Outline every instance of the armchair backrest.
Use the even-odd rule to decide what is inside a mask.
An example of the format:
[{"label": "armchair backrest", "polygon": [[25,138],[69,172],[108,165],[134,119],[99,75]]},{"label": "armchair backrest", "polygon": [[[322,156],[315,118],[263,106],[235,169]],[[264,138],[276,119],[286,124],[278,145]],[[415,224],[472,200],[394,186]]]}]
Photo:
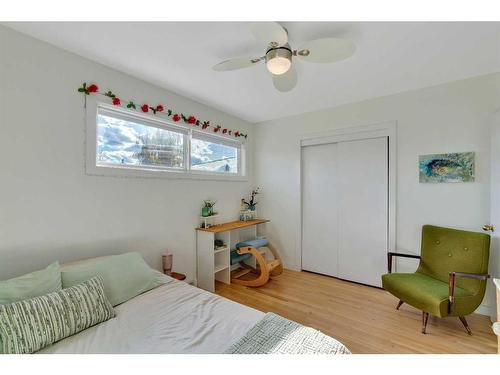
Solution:
[{"label": "armchair backrest", "polygon": [[[462,272],[484,274],[488,273],[488,269],[490,238],[488,234],[453,229],[428,225],[424,225],[422,229],[421,252],[421,259],[417,272],[427,275],[444,282],[448,282],[449,272]],[[483,292],[487,281],[471,279],[457,278],[456,285],[474,293]]]}]

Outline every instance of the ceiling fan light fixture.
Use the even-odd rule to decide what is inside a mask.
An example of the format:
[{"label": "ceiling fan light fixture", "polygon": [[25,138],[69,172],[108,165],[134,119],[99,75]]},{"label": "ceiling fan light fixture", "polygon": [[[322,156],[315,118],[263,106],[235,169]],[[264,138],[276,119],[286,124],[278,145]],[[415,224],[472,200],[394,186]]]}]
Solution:
[{"label": "ceiling fan light fixture", "polygon": [[266,66],[269,71],[270,72],[275,75],[280,75],[286,73],[291,67],[292,61],[292,52],[289,48],[283,47],[269,49],[266,54]]}]

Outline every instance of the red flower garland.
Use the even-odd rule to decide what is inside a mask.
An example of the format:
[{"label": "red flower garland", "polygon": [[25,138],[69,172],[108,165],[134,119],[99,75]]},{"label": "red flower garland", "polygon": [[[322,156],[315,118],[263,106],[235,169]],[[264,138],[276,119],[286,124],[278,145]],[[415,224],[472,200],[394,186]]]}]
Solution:
[{"label": "red flower garland", "polygon": [[[178,122],[181,120],[188,125],[201,126],[201,130],[206,130],[212,126],[214,134],[220,132],[225,135],[231,135],[237,138],[242,137],[247,138],[248,135],[240,132],[241,131],[232,131],[227,128],[223,128],[219,125],[215,126],[210,124],[210,121],[201,121],[192,115],[187,116],[182,113],[173,113],[172,109],[168,109],[163,116],[171,117],[174,122]],[[79,87],[77,91],[85,95],[96,94],[102,95],[110,98],[113,105],[117,106],[121,106],[121,99],[111,91],[99,93],[99,87],[95,84],[88,85],[84,82],[81,87]],[[163,105],[159,103],[156,107],[152,107],[147,104],[144,104],[138,108],[144,113],[148,113],[150,109],[154,115],[166,111]],[[128,100],[125,108],[132,110],[137,110],[137,106],[132,100]]]},{"label": "red flower garland", "polygon": [[94,84],[90,85],[88,88],[88,92],[90,93],[94,93],[98,92],[98,86]]}]

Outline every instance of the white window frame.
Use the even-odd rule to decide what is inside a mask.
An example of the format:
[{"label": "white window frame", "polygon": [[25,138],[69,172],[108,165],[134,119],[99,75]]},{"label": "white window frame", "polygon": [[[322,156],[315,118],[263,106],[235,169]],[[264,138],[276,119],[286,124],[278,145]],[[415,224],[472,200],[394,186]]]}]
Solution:
[{"label": "white window frame", "polygon": [[[91,97],[87,97],[86,114],[86,142],[85,169],[87,175],[138,178],[159,178],[192,179],[235,181],[247,181],[246,164],[246,144],[238,139],[232,139],[216,134],[212,134],[158,117],[114,106],[110,104],[98,101]],[[175,131],[184,134],[184,153],[183,168],[133,166],[127,165],[121,166],[116,164],[102,165],[97,165],[97,118],[100,110],[107,112],[112,117],[121,118],[125,120],[134,120],[138,123],[163,129]],[[237,148],[237,163],[238,173],[229,173],[191,170],[191,141],[193,137],[204,141],[213,142]]]},{"label": "white window frame", "polygon": [[199,170],[191,170],[191,150],[189,150],[188,160],[189,162],[189,169],[191,174],[203,176],[204,175],[212,175],[233,176],[237,176],[241,175],[243,165],[242,160],[242,151],[243,147],[239,147],[243,144],[235,140],[229,139],[225,137],[224,138],[213,135],[206,132],[191,129],[189,143],[189,148],[191,148],[192,140],[193,138],[208,142],[221,144],[226,146],[235,147],[237,151],[236,155],[237,159],[237,173],[233,173],[215,172]]}]

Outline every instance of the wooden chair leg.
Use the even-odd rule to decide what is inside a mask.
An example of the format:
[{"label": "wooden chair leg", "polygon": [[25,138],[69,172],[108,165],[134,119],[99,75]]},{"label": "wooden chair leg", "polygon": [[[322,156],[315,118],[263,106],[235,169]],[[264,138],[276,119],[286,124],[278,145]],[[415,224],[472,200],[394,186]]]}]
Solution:
[{"label": "wooden chair leg", "polygon": [[270,274],[266,263],[262,255],[258,251],[258,250],[252,247],[243,247],[237,250],[238,254],[251,253],[255,258],[258,265],[259,271],[260,272],[258,277],[254,279],[250,280],[242,280],[237,278],[233,278],[230,282],[237,284],[250,287],[257,287],[261,286],[265,284],[269,281]]},{"label": "wooden chair leg", "polygon": [[426,330],[429,314],[429,313],[423,311],[422,314],[422,334],[426,334]]},{"label": "wooden chair leg", "polygon": [[275,260],[279,261],[279,265],[276,267],[270,272],[271,276],[277,276],[283,273],[283,263],[279,253],[275,247],[271,244],[269,243],[268,242],[267,247],[271,252]]},{"label": "wooden chair leg", "polygon": [[461,321],[465,328],[468,334],[468,335],[472,335],[472,332],[464,316],[459,316],[460,321]]},{"label": "wooden chair leg", "polygon": [[396,310],[400,310],[399,309],[402,305],[404,302],[405,301],[400,300],[396,308]]}]

